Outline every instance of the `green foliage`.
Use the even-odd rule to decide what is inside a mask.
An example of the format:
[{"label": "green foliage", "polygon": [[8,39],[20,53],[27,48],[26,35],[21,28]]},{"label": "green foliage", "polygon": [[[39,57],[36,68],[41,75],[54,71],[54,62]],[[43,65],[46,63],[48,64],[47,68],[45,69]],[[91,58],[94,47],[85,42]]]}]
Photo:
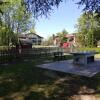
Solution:
[{"label": "green foliage", "polygon": [[79,44],[80,45],[86,47],[92,47],[97,46],[97,41],[100,40],[100,34],[99,36],[100,31],[99,26],[100,23],[94,18],[94,15],[88,14],[90,15],[82,14],[80,18],[78,20],[77,29],[78,33],[76,34],[76,38]]},{"label": "green foliage", "polygon": [[100,11],[100,1],[98,0],[81,0],[76,4],[79,4],[79,6],[82,6],[83,4],[84,8],[83,10],[87,12],[98,12],[99,16],[100,14],[99,15]]},{"label": "green foliage", "polygon": [[0,9],[2,10],[3,14],[0,14],[0,26],[1,30],[0,35],[1,33],[0,37],[1,45],[9,45],[12,41],[13,43],[11,44],[16,44],[18,40],[17,37],[17,35],[15,34],[17,34],[30,29],[30,28],[35,26],[34,20],[33,20],[30,12],[27,12],[25,4],[22,5],[22,0],[15,0],[17,1],[13,0],[6,0],[4,1],[8,3],[4,4],[6,3],[0,4]]},{"label": "green foliage", "polygon": [[92,51],[99,52],[100,54],[100,48],[98,47],[99,48],[93,47],[95,48],[84,47],[86,48],[78,48],[78,50],[83,51]]},{"label": "green foliage", "polygon": [[59,38],[59,42],[62,43],[66,42],[67,40],[68,39],[64,36],[69,33],[64,29],[62,31],[57,33],[53,34],[53,36],[49,36],[45,42],[44,44],[51,45],[53,45],[53,41],[57,36]]},{"label": "green foliage", "polygon": [[1,29],[0,34],[0,45],[9,45],[10,42],[11,44],[11,40],[14,34],[12,30],[9,30],[11,29],[6,27],[6,26],[0,26],[0,31]]},{"label": "green foliage", "polygon": [[35,28],[31,28],[33,29],[30,29],[31,34],[32,33],[36,33],[36,32]]},{"label": "green foliage", "polygon": [[47,46],[52,45],[53,45],[53,38],[54,37],[50,36],[44,41],[43,40],[43,44]]},{"label": "green foliage", "polygon": [[[6,2],[8,5],[9,1],[11,3],[16,3],[16,5],[19,1],[22,6],[23,6],[24,4],[27,9],[26,10],[33,13],[34,17],[43,16],[41,15],[46,15],[47,16],[50,12],[51,11],[55,8],[53,7],[58,7],[59,5],[62,1],[67,1],[65,0],[3,0],[5,1],[1,0],[0,1],[0,5],[1,5],[5,4],[6,6]],[[85,8],[83,10],[86,12],[93,12],[98,13],[98,14],[100,18],[100,4],[99,0],[72,0],[75,1],[79,6],[83,6]],[[0,13],[3,13],[2,9],[0,9]]]},{"label": "green foliage", "polygon": [[59,5],[62,1],[63,0],[23,0],[23,4],[26,4],[28,9],[26,9],[34,14],[34,17],[38,18],[36,17],[44,15],[46,16],[51,13],[49,12],[53,10],[53,7],[58,7]]},{"label": "green foliage", "polygon": [[[51,11],[53,10],[53,7],[58,7],[59,5],[62,1],[67,1],[65,0],[22,0],[24,1],[23,4],[26,4],[28,8],[28,10],[33,12],[35,17],[41,16],[42,15],[46,15],[47,16],[50,12]],[[83,10],[86,12],[97,12],[99,15],[100,17],[100,1],[98,0],[72,0],[76,2],[74,3],[76,3],[80,6],[83,6],[85,8]]]},{"label": "green foliage", "polygon": [[69,33],[64,29],[62,31],[63,32],[61,33],[65,35]]},{"label": "green foliage", "polygon": [[64,37],[63,36],[61,43],[67,42],[68,38]]},{"label": "green foliage", "polygon": [[64,29],[63,28],[62,32],[56,33],[57,37],[58,35],[61,41],[61,43],[67,42],[67,38],[65,37],[67,33],[68,35],[68,32]]}]

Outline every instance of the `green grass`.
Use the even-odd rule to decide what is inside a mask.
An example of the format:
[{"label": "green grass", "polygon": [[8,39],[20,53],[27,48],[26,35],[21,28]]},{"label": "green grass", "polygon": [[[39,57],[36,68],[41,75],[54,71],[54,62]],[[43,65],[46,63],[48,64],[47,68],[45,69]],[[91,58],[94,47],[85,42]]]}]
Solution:
[{"label": "green grass", "polygon": [[99,47],[97,48],[78,48],[78,50],[83,51],[94,51],[98,53],[98,54],[95,55],[95,58],[100,58],[100,48]]},{"label": "green grass", "polygon": [[0,50],[6,50],[12,47],[7,46],[0,46]]},{"label": "green grass", "polygon": [[96,58],[100,58],[100,54],[96,54],[95,57]]},{"label": "green grass", "polygon": [[[82,88],[86,87],[86,89],[92,89],[94,90],[94,94],[99,95],[100,85],[100,73],[95,76],[91,78],[88,78],[75,75],[67,74],[56,72],[57,77],[52,78],[46,75],[45,72],[46,70],[41,69],[36,67],[37,63],[38,64],[44,63],[45,60],[48,60],[48,59],[48,58],[36,59],[32,59],[32,58],[25,62],[16,62],[16,63],[4,66],[0,66],[0,100],[4,99],[7,100],[68,100],[69,97],[76,94],[79,94],[79,91],[85,92],[81,90]],[[61,78],[65,78],[66,76],[66,80],[64,81],[60,81]],[[50,57],[49,60],[52,60],[51,59]]]},{"label": "green grass", "polygon": [[100,48],[99,47],[97,48],[78,48],[78,50],[85,51],[83,50],[88,51],[92,51],[99,52],[100,54]]}]

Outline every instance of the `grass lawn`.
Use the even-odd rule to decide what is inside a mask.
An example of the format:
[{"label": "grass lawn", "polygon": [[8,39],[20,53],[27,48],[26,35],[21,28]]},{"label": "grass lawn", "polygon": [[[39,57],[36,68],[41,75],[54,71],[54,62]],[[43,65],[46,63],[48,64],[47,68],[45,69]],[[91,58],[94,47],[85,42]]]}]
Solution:
[{"label": "grass lawn", "polygon": [[78,50],[82,51],[86,50],[84,51],[92,51],[99,52],[100,54],[100,47],[96,48],[98,47],[90,48],[86,47],[84,48],[78,48]]},{"label": "grass lawn", "polygon": [[41,59],[31,59],[25,62],[19,62],[17,63],[4,66],[0,66],[0,100],[69,100],[70,97],[74,95],[87,94],[93,94],[97,96],[100,96],[100,73],[99,73],[95,76],[91,78],[88,78],[75,75],[61,73],[57,72],[55,73],[55,77],[50,77],[44,72],[47,71],[36,67],[37,64],[40,64],[44,62],[46,60],[43,58]]}]

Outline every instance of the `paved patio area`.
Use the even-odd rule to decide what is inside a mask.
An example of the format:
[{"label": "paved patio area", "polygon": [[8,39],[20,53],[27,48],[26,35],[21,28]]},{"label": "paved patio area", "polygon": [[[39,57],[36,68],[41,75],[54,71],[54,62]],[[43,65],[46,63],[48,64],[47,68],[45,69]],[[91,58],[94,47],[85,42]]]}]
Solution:
[{"label": "paved patio area", "polygon": [[91,63],[86,66],[80,65],[74,65],[72,62],[72,60],[56,61],[57,62],[48,63],[36,66],[38,67],[51,70],[57,71],[61,72],[74,74],[88,77],[92,77],[93,76],[99,72],[100,72],[100,59],[96,59],[95,62]]}]

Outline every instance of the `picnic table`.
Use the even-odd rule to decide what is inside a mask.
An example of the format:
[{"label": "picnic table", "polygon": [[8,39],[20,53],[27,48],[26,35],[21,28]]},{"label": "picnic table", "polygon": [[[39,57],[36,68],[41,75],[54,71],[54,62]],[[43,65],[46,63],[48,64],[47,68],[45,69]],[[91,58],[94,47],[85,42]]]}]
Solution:
[{"label": "picnic table", "polygon": [[82,52],[74,52],[70,53],[73,55],[73,63],[75,64],[79,64],[86,65],[90,63],[94,62],[94,55],[97,53],[93,52],[89,52],[91,51],[85,52],[86,51]]}]

